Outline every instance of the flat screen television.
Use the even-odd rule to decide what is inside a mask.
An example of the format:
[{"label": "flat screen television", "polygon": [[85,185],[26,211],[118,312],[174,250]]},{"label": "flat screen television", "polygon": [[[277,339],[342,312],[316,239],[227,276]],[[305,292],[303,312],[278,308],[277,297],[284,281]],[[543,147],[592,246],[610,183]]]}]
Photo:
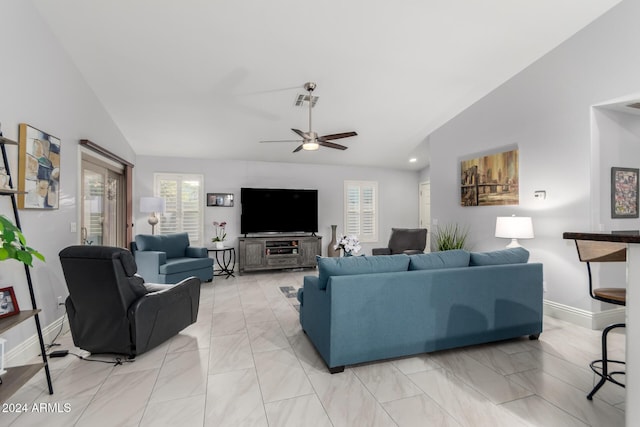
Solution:
[{"label": "flat screen television", "polygon": [[241,188],[241,234],[266,233],[290,233],[307,232],[314,233],[318,231],[318,190],[295,189]]}]

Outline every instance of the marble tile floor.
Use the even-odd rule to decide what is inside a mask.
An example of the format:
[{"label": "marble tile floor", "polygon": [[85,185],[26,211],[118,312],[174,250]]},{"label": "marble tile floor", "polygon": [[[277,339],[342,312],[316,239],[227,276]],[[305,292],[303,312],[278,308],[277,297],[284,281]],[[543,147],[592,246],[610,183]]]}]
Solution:
[{"label": "marble tile floor", "polygon": [[[121,364],[88,362],[71,355],[50,361],[55,395],[48,396],[43,373],[39,374],[11,398],[15,410],[0,413],[0,426],[184,426],[501,426],[624,426],[625,393],[623,388],[607,383],[591,402],[585,398],[595,379],[587,364],[598,357],[600,333],[545,316],[545,330],[537,342],[525,338],[347,367],[343,373],[331,375],[300,328],[295,298],[287,298],[281,287],[301,287],[303,276],[317,273],[312,270],[247,275],[203,284],[198,322],[155,349],[136,358],[134,362]],[[624,357],[624,334],[616,333],[611,337],[610,346],[614,354]],[[72,353],[88,355],[73,346],[70,335],[66,334],[58,340],[61,349],[69,349]],[[94,358],[113,362],[114,356],[101,355]]]}]

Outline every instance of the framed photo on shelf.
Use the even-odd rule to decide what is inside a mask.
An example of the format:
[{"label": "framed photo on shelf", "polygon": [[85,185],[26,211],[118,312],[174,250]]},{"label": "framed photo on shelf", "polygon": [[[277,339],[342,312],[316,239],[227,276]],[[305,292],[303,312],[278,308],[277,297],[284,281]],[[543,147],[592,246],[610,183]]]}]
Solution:
[{"label": "framed photo on shelf", "polygon": [[23,209],[39,209],[44,210],[59,209],[60,164],[60,155],[61,143],[59,139],[45,132],[39,130],[26,124],[22,123],[19,127],[18,192],[18,208]]},{"label": "framed photo on shelf", "polygon": [[13,287],[7,287],[3,288],[0,288],[0,318],[8,317],[14,315],[18,314],[20,312],[17,300],[14,291]]},{"label": "framed photo on shelf", "polygon": [[611,218],[638,218],[639,199],[638,198],[639,185],[638,181],[639,175],[639,169],[633,168],[611,167]]},{"label": "framed photo on shelf", "polygon": [[207,193],[207,206],[212,206],[233,207],[234,205],[234,197],[233,193]]}]

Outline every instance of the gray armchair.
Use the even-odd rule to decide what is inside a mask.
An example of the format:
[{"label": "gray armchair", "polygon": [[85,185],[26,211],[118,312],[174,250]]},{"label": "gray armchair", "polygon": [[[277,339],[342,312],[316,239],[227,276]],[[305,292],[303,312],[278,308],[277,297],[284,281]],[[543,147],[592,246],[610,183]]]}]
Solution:
[{"label": "gray armchair", "polygon": [[372,255],[410,254],[414,254],[423,253],[426,246],[427,230],[426,228],[411,229],[399,228],[392,228],[391,236],[389,240],[388,247],[384,248],[374,248],[372,251]]},{"label": "gray armchair", "polygon": [[76,346],[92,353],[106,353],[125,354],[132,358],[160,344],[197,320],[200,292],[200,280],[194,276],[174,285],[144,284],[144,279],[136,274],[137,267],[132,255],[127,249],[104,246],[71,246],[62,250],[59,255],[69,293],[65,303],[73,341]]}]

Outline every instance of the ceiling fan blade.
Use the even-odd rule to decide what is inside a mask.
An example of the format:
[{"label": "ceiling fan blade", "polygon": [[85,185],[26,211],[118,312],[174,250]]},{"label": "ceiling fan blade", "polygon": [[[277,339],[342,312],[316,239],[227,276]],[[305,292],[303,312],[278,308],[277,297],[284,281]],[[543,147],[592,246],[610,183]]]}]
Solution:
[{"label": "ceiling fan blade", "polygon": [[298,139],[296,140],[262,140],[258,142],[260,143],[267,143],[284,142],[302,142],[302,141]]},{"label": "ceiling fan blade", "polygon": [[343,150],[345,150],[349,147],[345,147],[347,146],[325,141],[327,142],[319,142],[319,145],[322,146],[330,148],[333,148]]},{"label": "ceiling fan blade", "polygon": [[295,153],[303,149],[303,144],[299,145],[294,151],[293,149],[293,153]]},{"label": "ceiling fan blade", "polygon": [[294,129],[292,128],[291,130],[297,134],[305,140],[306,140],[310,139],[308,135],[306,133],[301,131],[302,130]]},{"label": "ceiling fan blade", "polygon": [[327,141],[332,140],[350,137],[357,136],[357,132],[345,132],[343,133],[342,133],[326,135],[318,137],[318,141],[323,142]]}]

